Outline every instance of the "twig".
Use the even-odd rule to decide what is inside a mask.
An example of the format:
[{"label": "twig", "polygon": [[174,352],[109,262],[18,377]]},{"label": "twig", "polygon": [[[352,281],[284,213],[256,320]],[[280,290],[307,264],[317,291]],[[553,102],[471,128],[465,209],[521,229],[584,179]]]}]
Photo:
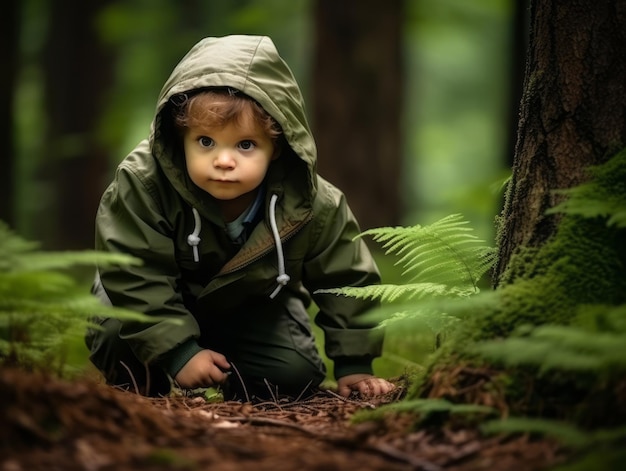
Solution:
[{"label": "twig", "polygon": [[139,390],[138,385],[132,372],[128,366],[122,361],[120,359],[120,364],[126,369],[130,377],[137,395],[141,395]]},{"label": "twig", "polygon": [[146,389],[145,391],[148,396],[150,393],[150,385],[151,387],[150,380],[150,370],[147,363],[145,362],[144,361],[143,365],[145,369],[146,379]]},{"label": "twig", "polygon": [[280,410],[280,405],[277,403],[279,402],[276,395],[274,393],[269,382],[265,377],[263,380],[271,395],[274,402],[278,407]]},{"label": "twig", "polygon": [[234,364],[235,363],[231,363],[231,365],[237,376],[241,384],[246,398],[246,402],[250,402],[250,398],[248,394],[248,392],[243,381],[242,377],[239,372],[237,368]]},{"label": "twig", "polygon": [[310,380],[302,391],[298,396],[293,402],[297,403],[302,397],[305,393],[307,391],[308,391],[312,383],[312,380]]}]

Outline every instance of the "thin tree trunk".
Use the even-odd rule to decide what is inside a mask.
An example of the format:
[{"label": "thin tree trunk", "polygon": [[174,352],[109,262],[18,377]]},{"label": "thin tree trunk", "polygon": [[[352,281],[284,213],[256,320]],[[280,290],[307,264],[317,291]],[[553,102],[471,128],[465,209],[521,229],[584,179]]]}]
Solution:
[{"label": "thin tree trunk", "polygon": [[106,105],[106,100],[112,80],[112,58],[99,38],[96,20],[98,15],[111,0],[93,0],[85,2],[75,2],[71,0],[56,0],[51,4],[50,29],[44,57],[46,112],[48,123],[48,141],[42,174],[46,180],[50,181],[55,199],[41,216],[41,222],[46,231],[42,232],[40,239],[53,248],[85,249],[93,247],[93,221],[103,186],[102,179],[106,176],[108,155],[107,150],[97,133],[99,123]]},{"label": "thin tree trunk", "polygon": [[0,160],[0,219],[13,227],[15,226],[15,198],[14,194],[15,188],[15,142],[14,138],[15,128],[13,108],[14,104],[15,88],[18,66],[20,13],[19,2],[15,0],[8,0],[3,3],[1,24],[0,61],[3,65],[3,71],[0,75],[0,141],[2,145],[4,154]]},{"label": "thin tree trunk", "polygon": [[542,245],[555,233],[559,216],[546,216],[544,211],[561,201],[561,197],[552,190],[572,187],[586,180],[586,167],[605,161],[626,145],[626,0],[599,0],[592,2],[580,0],[543,0],[534,2],[531,9],[531,47],[529,52],[512,177],[502,215],[498,242],[500,258],[493,277],[496,285],[501,281],[514,253],[523,246],[534,247]]},{"label": "thin tree trunk", "polygon": [[402,156],[401,121],[403,88],[403,69],[402,52],[404,4],[402,0],[393,0],[383,3],[373,0],[317,0],[315,4],[315,43],[313,77],[313,127],[318,146],[319,173],[343,190],[363,229],[374,227],[398,225],[401,218],[400,180]]}]

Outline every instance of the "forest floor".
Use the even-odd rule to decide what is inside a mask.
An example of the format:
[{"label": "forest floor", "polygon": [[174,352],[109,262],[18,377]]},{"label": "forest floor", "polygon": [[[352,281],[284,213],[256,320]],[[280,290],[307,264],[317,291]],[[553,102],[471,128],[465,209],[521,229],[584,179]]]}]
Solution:
[{"label": "forest floor", "polygon": [[527,436],[483,436],[475,429],[449,426],[435,429],[415,429],[412,416],[395,414],[378,421],[350,422],[355,413],[400,400],[403,393],[402,383],[390,394],[372,399],[343,398],[329,390],[321,390],[311,397],[253,404],[236,402],[209,402],[203,397],[148,398],[106,386],[96,381],[66,381],[16,370],[0,369],[0,471],[73,470],[101,471],[186,470],[236,471],[249,469],[263,471],[353,470],[368,471],[442,470],[467,471],[541,470],[562,462],[566,454],[553,441],[532,439]]}]

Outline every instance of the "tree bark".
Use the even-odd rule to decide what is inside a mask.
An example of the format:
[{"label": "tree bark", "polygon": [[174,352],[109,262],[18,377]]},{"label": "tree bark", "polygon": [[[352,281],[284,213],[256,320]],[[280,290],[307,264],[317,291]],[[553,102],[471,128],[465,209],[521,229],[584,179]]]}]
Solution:
[{"label": "tree bark", "polygon": [[402,0],[392,0],[383,4],[374,0],[317,0],[315,4],[315,47],[313,65],[313,117],[312,124],[318,147],[318,164],[320,174],[343,190],[363,229],[400,224],[402,211],[400,184],[402,153],[401,123],[403,87],[403,72],[402,49],[404,4]]},{"label": "tree bark", "polygon": [[42,227],[46,229],[39,238],[48,248],[63,249],[84,249],[93,247],[93,222],[103,186],[102,179],[107,175],[108,161],[108,151],[98,133],[100,120],[106,107],[106,100],[113,78],[113,58],[100,39],[96,25],[97,16],[111,0],[95,0],[84,2],[75,2],[71,0],[55,0],[51,5],[48,41],[44,53],[45,107],[48,124],[48,140],[41,173],[44,180],[50,182],[55,200],[49,202],[40,218]]},{"label": "tree bark", "polygon": [[512,176],[501,217],[498,237],[499,261],[494,271],[494,284],[499,285],[514,254],[522,247],[539,247],[555,233],[559,217],[545,215],[545,211],[561,201],[562,197],[552,191],[578,185],[587,179],[586,167],[606,161],[626,145],[626,0],[599,0],[592,2],[580,0],[540,0],[531,5],[531,34]]},{"label": "tree bark", "polygon": [[529,43],[529,0],[519,0],[514,2],[512,15],[511,34],[509,96],[510,107],[507,125],[507,142],[506,163],[508,167],[512,167],[514,162],[515,147],[517,139],[517,128],[519,121],[519,107],[523,91],[525,66]]},{"label": "tree bark", "polygon": [[18,69],[20,10],[18,0],[9,0],[3,4],[3,8],[0,47],[0,61],[3,65],[3,71],[0,75],[0,141],[3,147],[3,157],[0,161],[0,219],[13,228],[15,224],[15,198],[14,194],[15,186],[15,128],[13,107],[14,107],[15,86]]}]

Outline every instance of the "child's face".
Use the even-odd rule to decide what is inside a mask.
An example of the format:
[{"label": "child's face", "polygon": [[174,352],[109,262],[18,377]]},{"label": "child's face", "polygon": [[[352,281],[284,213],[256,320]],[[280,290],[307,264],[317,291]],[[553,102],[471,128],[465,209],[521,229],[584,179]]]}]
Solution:
[{"label": "child's face", "polygon": [[239,216],[252,202],[256,196],[256,190],[262,182],[272,161],[275,157],[275,148],[271,139],[253,119],[245,118],[238,122],[230,122],[222,127],[191,127],[186,129],[184,135],[184,148],[188,174],[195,185],[207,192],[220,202],[225,220],[232,220]]}]

